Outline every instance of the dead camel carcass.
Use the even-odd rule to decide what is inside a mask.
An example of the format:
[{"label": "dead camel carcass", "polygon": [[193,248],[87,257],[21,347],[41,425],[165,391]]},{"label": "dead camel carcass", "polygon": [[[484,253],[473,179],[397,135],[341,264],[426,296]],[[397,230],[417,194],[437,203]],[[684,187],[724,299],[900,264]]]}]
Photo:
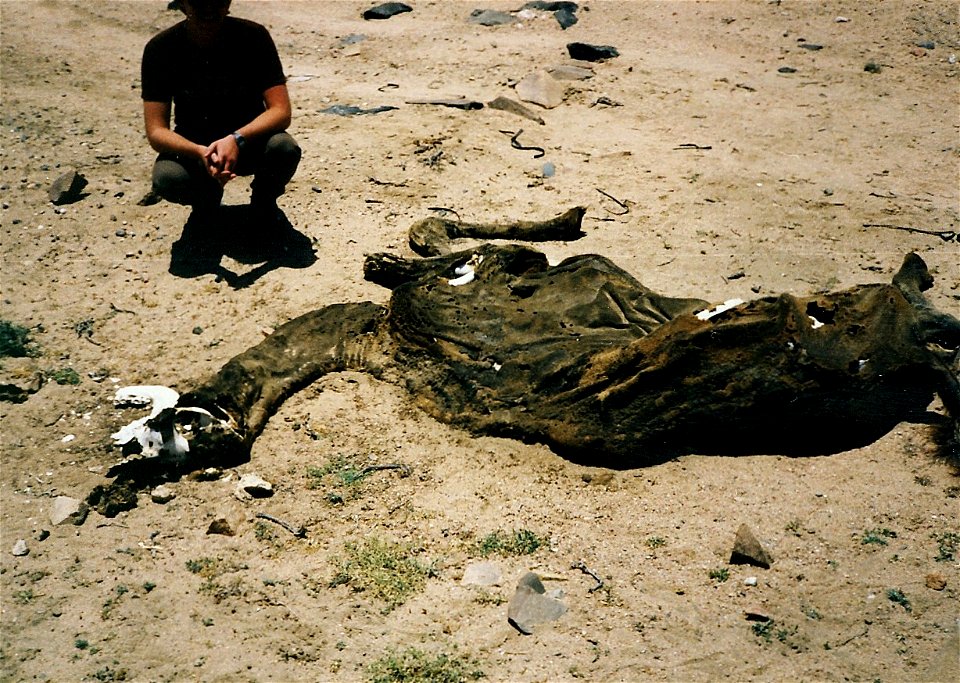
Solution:
[{"label": "dead camel carcass", "polygon": [[909,253],[891,284],[866,284],[842,291],[804,296],[780,294],[713,310],[706,300],[658,295],[602,255],[575,256],[551,266],[543,254],[526,246],[485,243],[470,250],[450,252],[449,239],[466,236],[527,239],[577,239],[584,210],[578,207],[550,221],[482,226],[429,218],[411,228],[411,246],[426,258],[403,259],[386,253],[367,256],[364,276],[393,290],[387,306],[370,302],[339,304],[312,311],[285,324],[259,344],[228,361],[222,369],[147,423],[156,438],[154,453],[179,471],[244,461],[270,416],[288,396],[328,373],[356,369],[406,387],[418,406],[438,419],[479,434],[498,435],[547,444],[557,452],[582,462],[613,467],[642,466],[688,452],[814,454],[836,452],[869,443],[905,419],[931,419],[926,410],[937,393],[950,417],[938,416],[955,435],[960,414],[960,386],[957,376],[960,320],[932,309],[922,294],[934,281],[921,257]]}]

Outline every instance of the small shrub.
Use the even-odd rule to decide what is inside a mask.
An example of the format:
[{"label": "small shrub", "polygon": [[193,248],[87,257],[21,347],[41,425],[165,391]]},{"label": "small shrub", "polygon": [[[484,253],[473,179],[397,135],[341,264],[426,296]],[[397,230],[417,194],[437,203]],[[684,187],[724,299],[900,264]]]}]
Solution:
[{"label": "small shrub", "polygon": [[656,549],[662,547],[666,545],[666,540],[661,537],[657,536],[653,536],[646,539],[645,543],[648,547],[652,549]]},{"label": "small shrub", "polygon": [[773,633],[774,624],[774,620],[768,620],[766,621],[756,622],[752,624],[751,629],[755,636],[762,639],[767,642],[771,642]]},{"label": "small shrub", "polygon": [[886,594],[888,599],[893,602],[900,605],[908,612],[913,611],[909,601],[909,600],[901,590],[892,588],[887,590]]},{"label": "small shrub", "polygon": [[347,544],[345,551],[346,557],[340,561],[339,570],[330,583],[330,587],[347,584],[355,591],[368,591],[377,599],[385,603],[384,614],[405,602],[409,597],[423,588],[427,578],[436,575],[435,567],[422,564],[416,560],[409,546],[373,538],[369,538],[361,544]]},{"label": "small shrub", "polygon": [[498,530],[480,539],[473,548],[474,553],[485,558],[493,553],[506,556],[516,556],[532,554],[547,543],[546,539],[529,530],[521,529],[507,534]]},{"label": "small shrub", "polygon": [[49,370],[46,374],[48,378],[60,385],[77,385],[81,383],[81,376],[72,368],[66,367],[55,370]]},{"label": "small shrub", "polygon": [[14,601],[18,604],[25,605],[30,603],[36,596],[32,589],[26,589],[14,593]]},{"label": "small shrub", "polygon": [[37,347],[30,337],[30,329],[6,320],[0,320],[0,357],[34,357],[40,354]]},{"label": "small shrub", "polygon": [[460,683],[479,680],[485,676],[476,661],[468,657],[443,652],[431,655],[411,646],[403,651],[391,651],[373,663],[369,669],[369,683]]},{"label": "small shrub", "polygon": [[729,570],[724,567],[722,568],[717,568],[710,570],[709,574],[709,578],[718,582],[719,583],[726,582],[729,578]]},{"label": "small shrub", "polygon": [[861,544],[866,544],[887,545],[887,538],[897,538],[897,533],[885,528],[877,528],[865,532],[861,539]]},{"label": "small shrub", "polygon": [[938,554],[935,559],[937,562],[953,562],[955,559],[955,553],[960,542],[960,533],[952,532],[945,532],[938,534],[934,534],[933,537],[938,543]]}]

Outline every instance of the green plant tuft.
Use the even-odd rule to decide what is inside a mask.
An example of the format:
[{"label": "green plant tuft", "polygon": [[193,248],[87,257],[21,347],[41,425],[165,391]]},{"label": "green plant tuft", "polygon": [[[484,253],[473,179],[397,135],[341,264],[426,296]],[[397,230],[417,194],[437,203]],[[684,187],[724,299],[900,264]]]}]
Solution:
[{"label": "green plant tuft", "polygon": [[37,346],[30,337],[30,329],[6,320],[0,320],[0,357],[35,357],[40,354]]},{"label": "green plant tuft", "polygon": [[529,530],[522,529],[513,531],[508,534],[498,530],[489,534],[477,541],[472,550],[475,555],[486,557],[492,554],[497,554],[505,556],[516,556],[532,554],[547,543],[546,539]]},{"label": "green plant tuft", "polygon": [[355,591],[368,591],[377,599],[385,603],[384,614],[404,603],[411,595],[422,590],[428,577],[436,576],[436,569],[431,565],[424,565],[417,560],[409,546],[374,538],[370,538],[359,544],[350,543],[345,546],[345,557],[340,560],[338,571],[329,586],[348,585]]},{"label": "green plant tuft", "polygon": [[485,674],[479,667],[479,663],[471,658],[453,653],[442,652],[431,655],[411,646],[403,651],[391,651],[373,663],[369,668],[369,683],[459,683],[484,678]]}]

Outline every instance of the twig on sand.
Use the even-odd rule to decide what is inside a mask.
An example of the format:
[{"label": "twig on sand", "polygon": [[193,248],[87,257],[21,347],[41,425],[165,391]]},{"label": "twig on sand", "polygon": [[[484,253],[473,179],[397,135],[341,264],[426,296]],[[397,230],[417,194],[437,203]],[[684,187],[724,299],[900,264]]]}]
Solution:
[{"label": "twig on sand", "polygon": [[361,470],[359,476],[362,478],[376,471],[389,470],[400,470],[401,476],[406,477],[412,473],[412,469],[409,465],[400,463],[390,463],[392,464],[375,465],[367,466]]},{"label": "twig on sand", "polygon": [[525,146],[520,144],[518,140],[519,136],[523,133],[523,129],[520,129],[514,133],[514,131],[502,130],[499,132],[511,136],[510,142],[512,147],[519,150],[534,151],[538,153],[532,158],[539,158],[544,156],[545,152],[544,148],[536,146]]},{"label": "twig on sand", "polygon": [[588,590],[588,592],[592,593],[604,587],[604,581],[595,573],[591,570],[581,561],[574,564],[570,567],[573,569],[578,569],[582,572],[592,577],[598,584]]},{"label": "twig on sand", "polygon": [[942,231],[922,229],[910,226],[904,226],[892,224],[878,223],[863,223],[862,226],[866,228],[874,227],[899,230],[910,232],[936,236],[947,242],[954,241],[960,241],[960,233],[953,231]]},{"label": "twig on sand", "polygon": [[624,215],[629,213],[629,208],[626,203],[619,200],[613,196],[599,188],[596,188],[598,192],[610,199],[622,208],[625,209],[621,212],[608,211],[609,213],[613,213],[615,215]]},{"label": "twig on sand", "polygon": [[265,513],[259,512],[254,515],[258,518],[264,519],[280,525],[294,535],[295,537],[302,538],[306,538],[306,528],[303,526],[295,527],[291,524],[274,516]]}]

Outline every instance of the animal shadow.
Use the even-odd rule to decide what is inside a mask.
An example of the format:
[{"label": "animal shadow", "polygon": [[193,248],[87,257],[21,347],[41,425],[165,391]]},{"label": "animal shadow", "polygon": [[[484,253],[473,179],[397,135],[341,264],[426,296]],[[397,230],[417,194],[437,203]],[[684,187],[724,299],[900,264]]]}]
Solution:
[{"label": "animal shadow", "polygon": [[[270,271],[280,268],[306,268],[317,262],[315,250],[310,238],[294,228],[282,211],[278,211],[275,219],[264,220],[251,211],[249,206],[222,206],[214,216],[198,216],[195,211],[185,224],[179,240],[172,245],[169,272],[176,277],[191,278],[212,274],[235,289],[248,287]],[[225,256],[238,264],[253,267],[244,272],[235,272],[221,263]]]}]

